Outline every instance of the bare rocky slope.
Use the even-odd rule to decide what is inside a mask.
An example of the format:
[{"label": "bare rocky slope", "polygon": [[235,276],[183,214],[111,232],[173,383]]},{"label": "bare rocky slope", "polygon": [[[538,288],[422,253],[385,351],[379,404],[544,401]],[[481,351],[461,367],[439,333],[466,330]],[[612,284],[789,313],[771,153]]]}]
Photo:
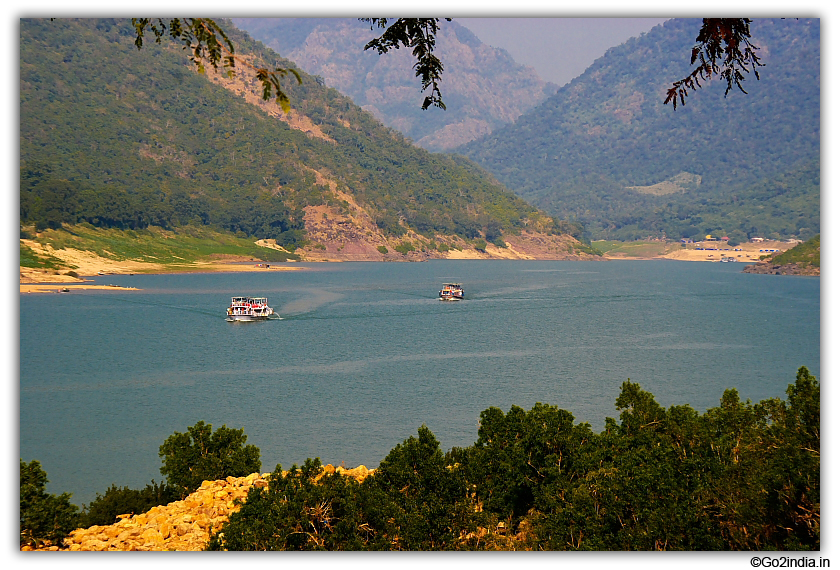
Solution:
[{"label": "bare rocky slope", "polygon": [[310,242],[306,247],[296,250],[302,261],[422,261],[432,259],[488,259],[557,260],[587,260],[600,259],[570,235],[550,235],[542,233],[524,231],[517,235],[507,233],[504,237],[506,248],[489,243],[479,250],[474,243],[455,236],[436,236],[431,239],[409,230],[405,235],[398,237],[384,235],[364,208],[359,205],[348,195],[339,195],[348,205],[345,211],[329,206],[311,206],[306,208],[305,225]]}]

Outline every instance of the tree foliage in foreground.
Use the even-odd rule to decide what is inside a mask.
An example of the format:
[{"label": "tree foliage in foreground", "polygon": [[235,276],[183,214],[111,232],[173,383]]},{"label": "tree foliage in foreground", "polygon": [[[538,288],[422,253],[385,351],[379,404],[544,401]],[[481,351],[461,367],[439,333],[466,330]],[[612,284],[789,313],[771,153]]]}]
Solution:
[{"label": "tree foliage in foreground", "polygon": [[616,401],[620,419],[607,418],[605,429],[598,435],[585,423],[575,424],[571,413],[539,402],[528,412],[514,405],[507,414],[494,407],[482,412],[477,442],[471,446],[443,452],[431,431],[425,427],[391,451],[374,474],[361,482],[335,474],[320,475],[320,461],[310,460],[284,474],[278,465],[267,488],[253,488],[241,510],[210,540],[210,550],[453,550],[480,549],[587,550],[816,550],[820,548],[820,392],[818,380],[803,366],[787,391],[787,400],[742,401],[734,388],[724,392],[720,406],[699,414],[688,405],[664,407],[636,383],[625,382]]},{"label": "tree foliage in foreground", "polygon": [[298,83],[302,82],[300,75],[293,67],[276,67],[272,70],[266,67],[252,65],[247,58],[236,58],[234,45],[220,25],[210,18],[172,18],[167,22],[160,18],[131,18],[136,35],[135,45],[140,50],[143,46],[143,39],[148,29],[155,36],[155,42],[159,44],[162,38],[168,35],[175,41],[183,44],[185,50],[191,51],[190,60],[202,74],[205,70],[205,63],[209,63],[216,71],[222,65],[228,76],[232,78],[237,63],[251,69],[263,90],[262,95],[264,100],[270,100],[273,96],[286,114],[291,110],[289,98],[280,85],[280,79],[292,74]]},{"label": "tree foliage in foreground", "polygon": [[39,461],[34,460],[26,464],[21,458],[20,463],[20,545],[29,544],[33,546],[40,546],[46,541],[57,544],[78,526],[79,516],[78,507],[70,503],[70,493],[64,493],[57,495],[46,493],[47,476]]},{"label": "tree foliage in foreground", "polygon": [[[389,26],[387,18],[363,18],[362,20],[369,23],[372,29],[377,27],[385,30],[382,35],[365,45],[365,50],[375,48],[380,55],[401,47],[412,47],[412,55],[418,60],[414,66],[415,75],[421,78],[422,92],[431,88],[431,94],[425,97],[421,108],[425,110],[432,105],[446,110],[439,87],[444,67],[441,61],[433,53],[436,41],[436,35],[439,29],[439,18],[397,18]],[[445,18],[447,22],[452,18]]]},{"label": "tree foliage in foreground", "polygon": [[193,426],[188,427],[186,433],[176,432],[167,438],[160,447],[159,454],[163,463],[160,469],[161,474],[165,476],[168,484],[175,488],[181,499],[200,487],[203,481],[224,479],[229,476],[240,477],[261,471],[260,449],[252,444],[246,444],[247,438],[243,429],[233,429],[223,426],[213,431],[212,425],[200,421]]},{"label": "tree foliage in foreground", "polygon": [[90,505],[86,505],[80,518],[79,527],[86,528],[96,525],[105,526],[115,524],[119,515],[143,513],[158,505],[164,505],[180,499],[179,489],[165,483],[152,482],[142,489],[131,489],[127,487],[118,487],[113,483],[102,496],[98,492],[96,498]]},{"label": "tree foliage in foreground", "polygon": [[[676,111],[678,100],[683,106],[689,89],[696,90],[702,86],[702,82],[717,77],[727,82],[726,95],[734,86],[746,94],[742,84],[745,72],[754,74],[759,79],[757,67],[762,65],[757,54],[758,49],[751,41],[750,25],[752,20],[748,18],[704,18],[694,45],[691,50],[691,65],[696,65],[689,75],[675,82],[666,94],[665,104],[672,103]],[[280,86],[279,79],[291,73],[300,81],[300,77],[292,67],[265,68],[252,66],[245,59],[236,56],[234,46],[221,26],[209,18],[171,18],[168,23],[163,19],[131,18],[136,34],[135,46],[140,50],[147,29],[153,33],[158,44],[166,34],[192,52],[189,60],[203,72],[206,61],[215,69],[221,64],[230,75],[238,62],[250,67],[263,89],[263,99],[269,100],[274,96],[285,112],[290,110],[289,98]],[[365,50],[376,49],[380,55],[401,47],[411,48],[416,62],[414,66],[415,75],[421,79],[422,91],[431,90],[420,107],[424,110],[431,106],[446,109],[439,86],[445,67],[434,51],[440,18],[390,18],[365,18],[360,18],[374,28],[384,29],[382,35],[366,44]]]},{"label": "tree foliage in foreground", "polygon": [[[801,366],[785,400],[742,401],[734,388],[725,391],[718,406],[700,415],[688,405],[665,408],[637,384],[625,381],[616,402],[619,420],[608,418],[600,435],[555,406],[538,403],[528,412],[514,405],[507,414],[495,407],[483,411],[476,443],[444,453],[434,435],[425,425],[386,455],[374,474],[362,482],[334,473],[323,473],[318,458],[284,473],[278,464],[267,488],[253,487],[242,507],[207,544],[210,550],[483,550],[513,549],[560,550],[816,550],[820,549],[820,385],[807,369]],[[57,496],[45,493],[47,477],[38,461],[20,462],[20,544],[59,543],[73,528],[112,523],[117,514],[141,511],[176,499],[205,481],[260,471],[259,449],[246,443],[244,431],[198,423],[183,434],[176,432],[160,447],[168,484],[152,484],[140,492],[113,486],[81,515],[67,493]]]},{"label": "tree foliage in foreground", "polygon": [[676,111],[678,98],[683,107],[689,89],[696,90],[702,86],[702,81],[711,79],[716,76],[727,83],[725,96],[732,90],[733,85],[746,94],[742,82],[750,72],[759,80],[758,67],[762,65],[757,54],[758,48],[750,42],[751,35],[750,30],[751,18],[704,18],[695,45],[691,51],[691,64],[696,66],[688,76],[674,83],[667,91],[665,104],[671,103]]}]

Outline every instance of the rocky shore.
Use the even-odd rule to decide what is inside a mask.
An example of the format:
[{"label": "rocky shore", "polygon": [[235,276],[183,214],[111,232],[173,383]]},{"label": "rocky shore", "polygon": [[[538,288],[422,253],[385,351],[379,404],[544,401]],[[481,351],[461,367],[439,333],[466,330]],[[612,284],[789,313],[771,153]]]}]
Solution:
[{"label": "rocky shore", "polygon": [[[271,473],[254,473],[245,477],[229,477],[225,480],[205,481],[200,488],[183,500],[155,507],[142,514],[123,514],[115,524],[75,530],[66,538],[61,546],[47,545],[36,548],[29,546],[20,547],[22,551],[200,551],[204,549],[212,533],[219,531],[232,514],[240,509],[237,499],[244,502],[251,487],[267,487]],[[321,474],[337,472],[360,481],[374,472],[364,466],[348,469],[326,465]]]},{"label": "rocky shore", "polygon": [[802,263],[792,263],[781,265],[776,264],[771,261],[767,262],[760,262],[754,265],[750,265],[744,268],[743,273],[765,274],[776,275],[791,275],[820,276],[820,268],[810,265]]}]

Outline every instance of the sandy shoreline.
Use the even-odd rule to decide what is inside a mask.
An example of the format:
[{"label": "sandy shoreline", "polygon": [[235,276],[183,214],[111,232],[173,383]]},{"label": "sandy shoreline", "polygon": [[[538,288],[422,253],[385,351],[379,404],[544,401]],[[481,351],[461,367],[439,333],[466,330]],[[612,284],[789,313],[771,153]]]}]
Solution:
[{"label": "sandy shoreline", "polygon": [[[131,291],[137,288],[96,284],[84,277],[115,275],[183,273],[249,272],[295,271],[303,269],[294,262],[268,263],[250,261],[244,264],[242,258],[219,261],[200,262],[178,265],[139,261],[116,261],[98,256],[90,252],[71,249],[55,250],[49,246],[43,246],[31,240],[20,240],[33,249],[60,259],[74,269],[75,276],[42,270],[20,267],[20,293],[70,292],[74,290],[112,290]],[[757,263],[760,256],[767,254],[767,249],[787,250],[794,245],[780,242],[767,242],[760,244],[744,244],[735,249],[718,242],[706,242],[652,256],[615,255],[605,254],[605,260],[647,260],[662,259],[666,260],[719,262],[721,257],[731,257],[735,262],[748,263]],[[483,257],[477,252],[451,252],[448,259],[467,259]],[[532,257],[516,252],[504,252],[514,258],[525,259]]]},{"label": "sandy shoreline", "polygon": [[[115,260],[100,256],[92,252],[71,248],[54,249],[51,245],[45,245],[31,239],[20,239],[21,244],[44,256],[57,258],[71,270],[77,276],[69,275],[70,270],[60,272],[20,267],[20,293],[51,292],[61,291],[64,287],[70,290],[90,289],[121,290],[137,290],[133,288],[93,284],[87,277],[115,275],[220,272],[285,271],[300,270],[288,262],[280,264],[268,263],[242,257],[231,257],[226,259],[179,264],[164,264],[151,261],[123,260]],[[272,247],[271,243],[263,246]]]},{"label": "sandy shoreline", "polygon": [[769,255],[769,250],[785,251],[791,248],[796,244],[777,241],[768,241],[757,243],[746,243],[735,246],[730,246],[723,242],[710,242],[691,243],[684,247],[672,245],[663,247],[660,253],[653,255],[635,255],[624,253],[614,254],[608,251],[603,257],[608,260],[655,260],[659,259],[668,260],[700,262],[718,262],[725,257],[736,263],[754,264],[759,262],[761,257]]},{"label": "sandy shoreline", "polygon": [[71,292],[75,290],[83,290],[138,291],[135,287],[96,284],[86,277],[117,275],[184,273],[265,272],[297,271],[303,268],[288,265],[227,263],[223,262],[200,263],[178,266],[156,264],[139,262],[122,262],[118,264],[105,262],[97,265],[103,269],[81,268],[74,270],[79,277],[40,271],[30,268],[20,267],[20,293],[54,293]]},{"label": "sandy shoreline", "polygon": [[132,287],[126,287],[115,285],[82,284],[52,283],[20,283],[20,293],[64,293],[71,292],[75,290],[100,290],[135,291],[140,289]]}]

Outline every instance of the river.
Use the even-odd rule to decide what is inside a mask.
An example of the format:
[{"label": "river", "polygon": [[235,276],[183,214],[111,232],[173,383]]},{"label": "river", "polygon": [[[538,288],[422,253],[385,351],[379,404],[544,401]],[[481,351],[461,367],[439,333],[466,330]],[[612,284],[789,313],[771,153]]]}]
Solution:
[{"label": "river", "polygon": [[[104,276],[96,282],[135,287],[141,291],[76,291],[65,294],[20,295],[20,458],[40,461],[49,477],[49,493],[71,492],[80,508],[112,485],[139,488],[161,479],[158,447],[170,435],[200,421],[244,429],[249,441],[261,449],[264,472],[319,456],[323,463],[376,466],[389,450],[427,424],[446,450],[475,442],[480,411],[492,406],[508,411],[513,404],[529,410],[536,402],[557,405],[600,432],[606,417],[618,417],[614,405],[623,380],[638,382],[664,406],[688,404],[700,412],[717,405],[725,388],[737,388],[743,399],[783,398],[800,365],[820,374],[820,278],[742,274],[740,264],[659,261],[603,262],[541,261],[433,261],[421,263],[359,263],[293,264],[301,271],[283,272]],[[223,313],[232,295],[266,296],[283,320],[253,323],[227,323]],[[464,283],[465,301],[444,304],[436,299],[440,284],[451,280]]]}]

